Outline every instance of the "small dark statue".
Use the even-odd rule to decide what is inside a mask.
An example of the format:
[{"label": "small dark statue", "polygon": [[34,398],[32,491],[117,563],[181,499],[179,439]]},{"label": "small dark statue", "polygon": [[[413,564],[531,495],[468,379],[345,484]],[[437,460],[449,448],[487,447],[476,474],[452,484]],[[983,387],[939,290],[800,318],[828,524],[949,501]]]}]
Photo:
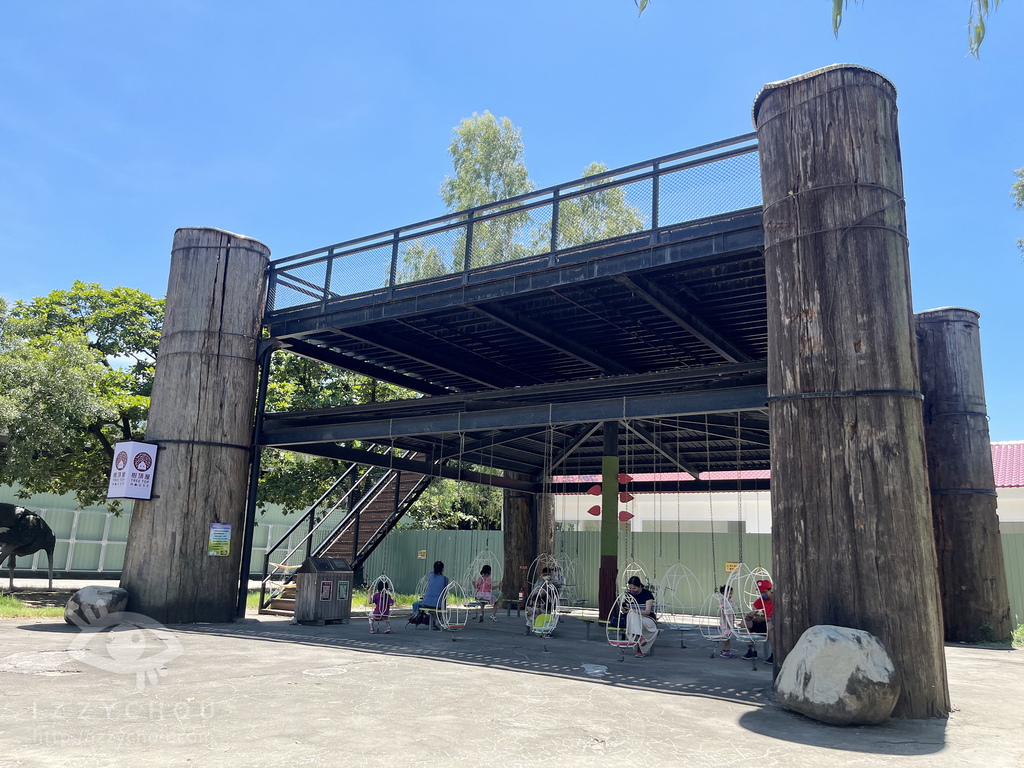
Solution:
[{"label": "small dark statue", "polygon": [[10,590],[14,585],[15,557],[29,556],[41,550],[46,552],[48,559],[49,588],[52,589],[53,569],[53,556],[56,540],[54,534],[46,522],[37,514],[24,508],[5,503],[0,503],[0,567],[9,557]]}]

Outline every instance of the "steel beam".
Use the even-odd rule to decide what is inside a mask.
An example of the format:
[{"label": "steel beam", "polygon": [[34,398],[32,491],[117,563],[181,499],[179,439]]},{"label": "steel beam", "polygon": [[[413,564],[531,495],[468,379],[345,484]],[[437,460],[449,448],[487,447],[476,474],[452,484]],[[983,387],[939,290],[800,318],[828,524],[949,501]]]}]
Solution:
[{"label": "steel beam", "polygon": [[439,350],[436,344],[420,344],[377,329],[365,328],[351,328],[339,331],[343,335],[380,348],[493,389],[515,386],[522,382],[523,374],[509,369],[472,352],[461,350],[452,354]]},{"label": "steel beam", "polygon": [[678,450],[674,452],[665,447],[662,441],[658,439],[642,426],[633,422],[623,422],[625,428],[635,434],[654,449],[655,451],[663,456],[679,468],[690,474],[695,478],[699,477],[699,471],[680,457]]},{"label": "steel beam", "polygon": [[441,386],[369,363],[334,351],[330,349],[294,339],[284,340],[284,349],[299,356],[318,361],[408,389],[430,395],[451,395],[453,391]]},{"label": "steel beam", "polygon": [[729,362],[748,362],[751,358],[739,349],[701,318],[663,290],[652,281],[641,275],[619,275],[616,279],[695,337]]},{"label": "steel beam", "polygon": [[683,415],[763,409],[767,400],[767,386],[757,385],[723,389],[674,392],[571,402],[531,403],[510,407],[418,415],[362,421],[339,421],[327,423],[327,413],[316,423],[305,425],[274,424],[286,420],[267,415],[260,444],[282,448],[301,443],[365,440],[385,441],[404,436],[566,424],[628,419],[646,419]]},{"label": "steel beam", "polygon": [[701,259],[756,251],[764,247],[764,235],[761,225],[761,212],[758,208],[699,222],[667,227],[655,233],[643,233],[596,246],[559,254],[554,267],[538,268],[547,264],[547,255],[485,270],[470,272],[468,284],[463,285],[461,273],[450,278],[395,287],[393,299],[385,302],[387,290],[367,292],[330,306],[325,314],[319,306],[293,311],[284,310],[268,313],[265,323],[274,338],[294,338],[461,306],[476,305],[514,296],[524,296],[583,282],[607,279],[616,275],[681,264]]},{"label": "steel beam", "polygon": [[616,375],[629,375],[637,372],[567,337],[528,317],[493,302],[473,306],[474,309],[513,330],[554,349],[564,355],[568,356],[593,367],[605,374]]},{"label": "steel beam", "polygon": [[540,490],[539,485],[531,482],[514,480],[501,476],[482,473],[460,467],[443,466],[433,463],[411,460],[354,449],[347,448],[330,443],[310,443],[276,446],[283,449],[337,460],[410,472],[432,477],[440,477],[535,493]]}]

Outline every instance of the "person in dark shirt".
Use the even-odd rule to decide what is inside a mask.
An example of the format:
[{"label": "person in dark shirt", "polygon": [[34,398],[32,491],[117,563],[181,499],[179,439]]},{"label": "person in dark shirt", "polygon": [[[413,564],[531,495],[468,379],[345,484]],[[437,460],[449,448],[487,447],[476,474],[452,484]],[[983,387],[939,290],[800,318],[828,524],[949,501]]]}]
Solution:
[{"label": "person in dark shirt", "polygon": [[627,616],[627,633],[638,638],[636,649],[636,657],[641,658],[649,653],[659,632],[655,619],[654,602],[654,594],[644,586],[639,577],[633,576],[628,580],[627,587],[630,593],[637,604],[637,611],[631,611]]}]

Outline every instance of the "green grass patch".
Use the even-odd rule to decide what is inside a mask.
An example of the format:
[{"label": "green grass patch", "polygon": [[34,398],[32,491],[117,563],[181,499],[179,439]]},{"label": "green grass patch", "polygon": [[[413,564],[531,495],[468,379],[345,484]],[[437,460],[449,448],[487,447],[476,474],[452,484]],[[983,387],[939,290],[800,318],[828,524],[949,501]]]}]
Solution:
[{"label": "green grass patch", "polygon": [[1013,647],[1024,648],[1024,624],[1019,624],[1012,632],[1012,643]]},{"label": "green grass patch", "polygon": [[64,618],[64,608],[60,606],[37,606],[27,605],[15,596],[3,593],[0,597],[0,619],[29,618]]},{"label": "green grass patch", "polygon": [[[352,604],[353,608],[365,608],[367,605],[367,589],[354,589],[352,597]],[[411,607],[412,603],[420,598],[414,594],[396,594],[396,607]],[[253,610],[258,610],[259,606],[259,590],[250,590],[247,595],[246,608]]]}]

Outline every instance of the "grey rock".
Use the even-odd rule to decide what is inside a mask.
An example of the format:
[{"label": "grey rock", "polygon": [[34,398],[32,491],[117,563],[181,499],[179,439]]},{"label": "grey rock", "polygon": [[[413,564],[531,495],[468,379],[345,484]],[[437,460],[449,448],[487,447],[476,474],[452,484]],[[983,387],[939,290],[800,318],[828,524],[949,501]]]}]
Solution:
[{"label": "grey rock", "polygon": [[900,677],[883,643],[876,637],[865,631],[829,625],[819,625],[807,629],[785,659],[775,683],[776,700],[784,707],[825,723],[836,725],[868,725],[882,723],[892,714],[901,690]]},{"label": "grey rock", "polygon": [[81,627],[88,626],[110,614],[122,612],[126,609],[129,595],[127,591],[120,588],[101,586],[86,586],[73,594],[66,605],[64,616],[66,623]]}]

